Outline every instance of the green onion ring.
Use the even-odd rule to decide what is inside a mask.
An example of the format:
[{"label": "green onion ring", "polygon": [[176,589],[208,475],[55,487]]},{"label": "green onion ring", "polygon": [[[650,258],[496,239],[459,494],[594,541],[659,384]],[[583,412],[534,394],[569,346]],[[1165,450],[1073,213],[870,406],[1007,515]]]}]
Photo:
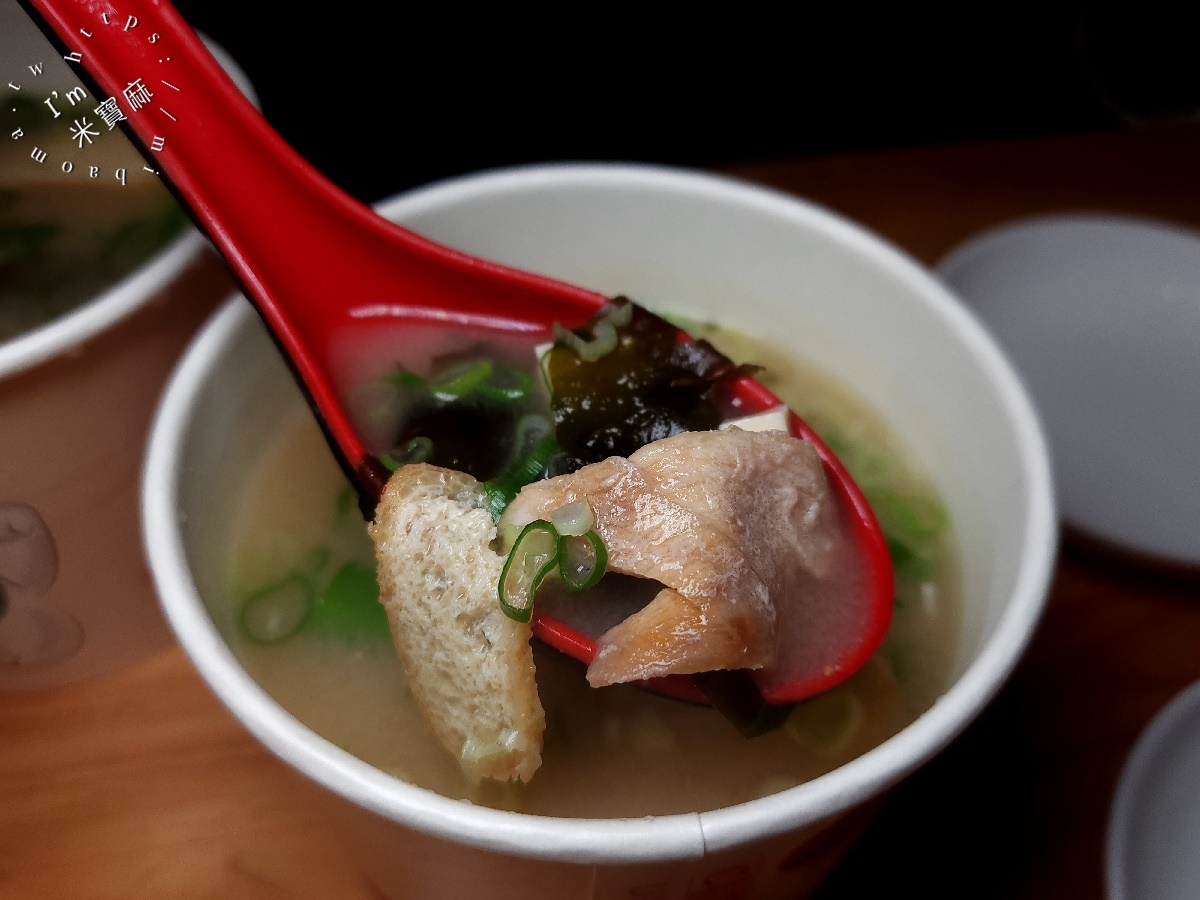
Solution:
[{"label": "green onion ring", "polygon": [[544,520],[535,520],[524,527],[517,539],[504,565],[498,586],[499,601],[504,612],[509,618],[522,623],[528,622],[532,615],[536,592],[543,580],[556,566],[560,552],[560,538],[551,524]]},{"label": "green onion ring", "polygon": [[379,454],[379,460],[388,470],[393,472],[402,466],[410,463],[427,462],[433,457],[434,445],[431,439],[425,436],[419,436],[411,439],[402,446],[391,452],[384,452]]},{"label": "green onion ring", "polygon": [[305,622],[314,605],[314,592],[310,580],[299,574],[292,574],[280,581],[262,588],[247,598],[240,611],[239,622],[243,634],[254,643],[266,645],[280,643],[295,634]]},{"label": "green onion ring", "polygon": [[480,393],[485,399],[504,402],[514,402],[524,399],[530,394],[532,387],[532,376],[528,372],[500,362],[495,367],[491,375],[479,388]]},{"label": "green onion ring", "polygon": [[556,345],[568,348],[575,352],[580,359],[586,362],[594,362],[616,349],[618,345],[618,338],[616,330],[612,324],[602,321],[593,326],[591,340],[586,339],[556,323],[553,325]]},{"label": "green onion ring", "polygon": [[383,378],[385,381],[409,387],[420,388],[425,387],[425,380],[418,375],[403,369],[397,369],[384,374]]},{"label": "green onion ring", "polygon": [[540,478],[547,464],[559,449],[553,435],[547,430],[530,451],[528,455],[512,462],[501,474],[483,484],[487,499],[487,507],[494,521],[498,521],[504,510],[522,488]]},{"label": "green onion ring", "polygon": [[607,549],[602,539],[593,529],[581,535],[562,538],[562,548],[559,553],[559,572],[564,583],[571,591],[581,591],[593,587],[604,575],[607,565]]},{"label": "green onion ring", "polygon": [[434,398],[445,401],[457,399],[481,387],[492,377],[495,366],[493,359],[483,359],[452,367],[441,375],[430,386]]}]

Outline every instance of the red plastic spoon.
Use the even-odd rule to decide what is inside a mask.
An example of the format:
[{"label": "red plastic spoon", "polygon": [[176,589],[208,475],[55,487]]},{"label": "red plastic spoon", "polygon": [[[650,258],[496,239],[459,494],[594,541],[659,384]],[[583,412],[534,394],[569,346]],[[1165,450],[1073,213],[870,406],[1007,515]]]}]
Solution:
[{"label": "red plastic spoon", "polygon": [[[258,114],[171,5],[160,0],[122,0],[119,7],[106,0],[28,0],[65,46],[68,58],[79,65],[121,112],[154,170],[161,172],[224,257],[270,329],[308,397],[334,451],[370,509],[383,491],[389,472],[363,446],[335,392],[332,336],[350,325],[427,322],[547,336],[556,321],[573,328],[588,320],[608,299],[601,294],[482,260],[432,242],[387,221],[337,188],[299,157]],[[882,534],[862,494],[833,454],[801,420],[791,415],[792,432],[815,443],[851,523],[865,575],[854,628],[830,637],[828,651],[783,678],[759,679],[764,696],[770,703],[788,703],[827,689],[857,669],[877,648],[889,623],[892,605],[892,569]],[[595,655],[595,642],[543,614],[534,618],[537,637],[586,663]],[[782,405],[780,401],[748,377],[737,386],[750,412]],[[674,694],[696,696],[695,689],[675,681],[659,687]]]}]

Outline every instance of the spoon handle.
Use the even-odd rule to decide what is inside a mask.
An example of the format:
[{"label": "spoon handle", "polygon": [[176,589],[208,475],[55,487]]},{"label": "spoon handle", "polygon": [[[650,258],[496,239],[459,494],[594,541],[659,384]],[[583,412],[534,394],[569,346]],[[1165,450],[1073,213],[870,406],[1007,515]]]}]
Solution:
[{"label": "spoon handle", "polygon": [[[573,328],[591,317],[607,299],[598,293],[498,265],[436,244],[385,220],[337,188],[308,165],[260,117],[172,6],[164,0],[122,0],[119,12],[110,0],[21,0],[41,15],[106,96],[97,108],[122,117],[143,146],[151,170],[160,170],[226,259],[291,364],[348,476],[358,487],[365,512],[374,508],[388,476],[378,460],[366,451],[342,407],[336,381],[347,336],[380,324],[426,321],[445,326],[546,335],[555,321]],[[882,638],[892,611],[892,572],[884,538],[860,491],[828,448],[793,413],[791,433],[812,440],[845,504],[863,566],[862,588],[849,617],[839,613],[844,642],[814,657],[811,670],[776,673],[775,683],[760,685],[768,702],[789,703],[826,688],[860,666]],[[579,636],[542,615],[534,625],[538,636],[580,658],[593,654]],[[779,400],[748,375],[735,388],[747,410],[778,407]]]},{"label": "spoon handle", "polygon": [[[317,260],[342,258],[343,248],[328,246],[328,222],[362,217],[355,203],[308,166],[262,119],[172,6],[150,0],[123,0],[120,12],[111,3],[76,0],[28,0],[63,41],[69,54],[92,78],[140,142],[149,166],[161,172],[217,247],[280,344],[349,467],[357,471],[365,455],[340,407],[326,373],[328,361],[315,358],[326,342],[317,338],[322,327],[335,324],[317,306],[296,302],[308,293],[312,277],[333,281],[333,270],[316,265]],[[298,278],[306,290],[295,290]]]},{"label": "spoon handle", "polygon": [[485,320],[501,328],[501,320],[524,330],[590,316],[604,299],[597,294],[470,257],[396,226],[339,189],[309,165],[261,117],[174,8],[162,0],[122,0],[119,11],[109,0],[25,0],[65,45],[68,59],[82,67],[106,96],[94,98],[118,114],[142,145],[148,167],[162,174],[216,246],[266,322],[305,390],[344,466],[366,497],[383,488],[370,458],[342,408],[334,381],[338,367],[332,338],[343,326],[371,318],[425,319],[454,324]]}]

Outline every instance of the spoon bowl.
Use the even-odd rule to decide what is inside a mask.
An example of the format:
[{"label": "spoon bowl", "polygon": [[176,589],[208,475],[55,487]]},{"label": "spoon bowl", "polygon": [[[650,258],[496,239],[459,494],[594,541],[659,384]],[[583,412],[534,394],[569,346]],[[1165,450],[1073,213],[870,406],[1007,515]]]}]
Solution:
[{"label": "spoon bowl", "polygon": [[[305,393],[344,471],[358,490],[364,515],[370,516],[391,473],[363,443],[341,402],[335,378],[338,337],[351,328],[427,323],[529,336],[531,343],[549,336],[555,323],[574,329],[593,316],[609,299],[600,293],[467,255],[391,223],[331,184],[290,148],[247,101],[171,5],[153,0],[130,0],[120,8],[78,0],[30,0],[74,58],[113,102],[145,153],[148,167],[164,176],[201,229],[209,235],[267,325]],[[792,433],[814,443],[852,530],[864,572],[862,596],[850,599],[858,611],[854,629],[833,636],[828,653],[781,678],[757,678],[764,699],[773,704],[791,703],[827,689],[854,672],[879,646],[891,617],[892,571],[884,538],[862,494],[829,448],[795,414],[788,414]],[[535,616],[534,633],[540,639],[586,663],[595,656],[596,642],[544,614]],[[783,406],[780,401],[751,377],[739,378],[733,389],[747,413]],[[691,679],[671,678],[649,686],[675,696],[702,701],[706,692]]]}]

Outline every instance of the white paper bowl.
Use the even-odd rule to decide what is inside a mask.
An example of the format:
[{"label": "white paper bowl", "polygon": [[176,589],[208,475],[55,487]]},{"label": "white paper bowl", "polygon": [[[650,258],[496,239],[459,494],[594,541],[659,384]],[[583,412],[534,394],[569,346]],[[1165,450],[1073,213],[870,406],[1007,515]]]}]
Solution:
[{"label": "white paper bowl", "polygon": [[[169,645],[171,637],[152,589],[141,543],[137,499],[146,438],[163,385],[187,342],[213,310],[217,282],[197,266],[209,243],[191,226],[134,271],[68,313],[0,344],[0,589],[8,601],[0,607],[0,691],[61,686],[111,674]],[[38,34],[19,10],[0,8],[3,37],[0,47],[14,59],[24,59]],[[221,48],[208,45],[247,95],[254,99],[247,78]]]},{"label": "white paper bowl", "polygon": [[872,800],[943,747],[992,697],[1025,647],[1043,606],[1057,542],[1047,451],[1031,406],[1009,366],[976,321],[921,267],[853,224],[789,196],[702,174],[625,165],[561,165],[516,169],[454,180],[384,202],[381,212],[432,238],[469,252],[650,303],[672,301],[721,320],[735,312],[745,331],[787,342],[878,408],[933,476],[955,524],[964,568],[966,604],[952,687],[924,716],[878,748],[820,779],[763,799],[702,814],[603,820],[545,818],[470,806],[400,782],[343,752],[296,721],[253,683],[205,612],[202,592],[222,562],[208,537],[225,523],[236,494],[221,461],[250,453],[274,424],[257,395],[294,388],[250,306],[237,297],[203,330],[171,382],[155,426],[144,478],[144,529],[154,577],[170,622],[196,667],[231,711],[271,750],[331,792],[369,875],[392,897],[629,897],[656,885],[672,898],[732,871],[745,873],[747,897],[802,896],[816,884],[856,830],[845,823],[843,837],[786,872],[778,864],[829,823]]}]

